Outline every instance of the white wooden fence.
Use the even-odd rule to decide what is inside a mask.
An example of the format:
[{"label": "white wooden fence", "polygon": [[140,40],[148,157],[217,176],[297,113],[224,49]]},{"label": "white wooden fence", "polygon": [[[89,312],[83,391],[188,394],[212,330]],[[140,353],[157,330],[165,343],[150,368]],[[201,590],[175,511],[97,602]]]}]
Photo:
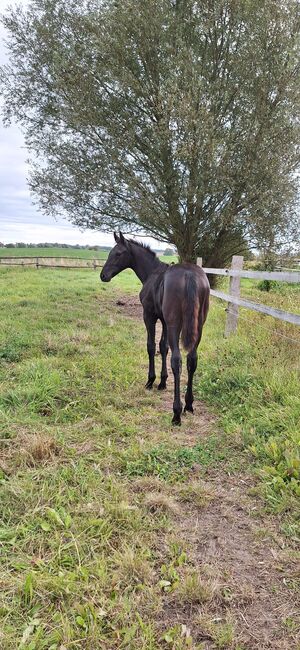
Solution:
[{"label": "white wooden fence", "polygon": [[[249,271],[243,270],[243,256],[233,256],[232,261],[231,268],[227,269],[220,269],[203,267],[204,272],[208,274],[227,276],[230,278],[230,282],[229,295],[223,292],[218,290],[211,289],[211,295],[228,302],[228,306],[225,330],[225,337],[236,331],[238,322],[238,308],[239,306],[271,316],[282,321],[285,321],[300,326],[300,314],[297,314],[254,302],[240,297],[240,278],[249,278],[259,280],[273,280],[291,283],[300,283],[300,272],[296,271],[282,272],[276,271],[272,272],[264,271]],[[198,258],[197,264],[202,267],[202,258]]]}]

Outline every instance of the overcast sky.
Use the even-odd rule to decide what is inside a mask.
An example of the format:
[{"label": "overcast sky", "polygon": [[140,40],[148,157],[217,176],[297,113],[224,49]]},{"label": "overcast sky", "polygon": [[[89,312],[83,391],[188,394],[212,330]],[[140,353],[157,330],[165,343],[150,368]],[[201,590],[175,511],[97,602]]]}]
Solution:
[{"label": "overcast sky", "polygon": [[[82,232],[67,221],[61,218],[55,219],[42,214],[33,203],[27,184],[28,168],[26,161],[28,156],[21,131],[16,125],[5,129],[2,125],[1,113],[0,116],[0,241],[5,243],[21,241],[26,243],[53,242],[76,244],[113,244],[113,235],[87,230]],[[4,43],[5,31],[0,22],[0,65],[5,62],[6,50]],[[4,11],[8,4],[15,4],[4,0],[0,0],[0,14]],[[164,246],[150,238],[144,239],[157,248]],[[26,5],[28,0],[19,0],[18,4]]]}]

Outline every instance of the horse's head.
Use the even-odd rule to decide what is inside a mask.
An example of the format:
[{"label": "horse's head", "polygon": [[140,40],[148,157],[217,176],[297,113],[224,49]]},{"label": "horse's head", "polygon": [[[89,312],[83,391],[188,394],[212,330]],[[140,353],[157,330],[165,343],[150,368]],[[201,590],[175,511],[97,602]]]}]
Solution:
[{"label": "horse's head", "polygon": [[114,237],[116,244],[110,252],[106,262],[104,265],[100,275],[100,279],[104,282],[109,282],[112,278],[125,269],[131,266],[132,256],[130,249],[130,243],[126,240],[121,232],[117,235],[114,231]]}]

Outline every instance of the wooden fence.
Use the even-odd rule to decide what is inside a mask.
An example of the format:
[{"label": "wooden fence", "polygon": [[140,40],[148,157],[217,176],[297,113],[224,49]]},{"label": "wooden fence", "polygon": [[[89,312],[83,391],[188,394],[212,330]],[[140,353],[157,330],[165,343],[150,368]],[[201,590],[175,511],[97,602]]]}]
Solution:
[{"label": "wooden fence", "polygon": [[[225,327],[225,337],[236,331],[238,322],[238,308],[239,306],[271,316],[282,321],[288,322],[300,326],[300,314],[285,311],[265,305],[256,303],[240,297],[240,278],[247,278],[261,280],[273,280],[290,283],[300,283],[300,272],[296,271],[282,272],[276,271],[272,272],[264,271],[249,271],[243,270],[243,256],[233,256],[232,261],[231,268],[227,269],[220,269],[203,267],[203,270],[208,274],[226,276],[230,278],[229,295],[223,292],[218,290],[211,289],[211,295],[221,299],[228,303],[227,315]],[[198,258],[197,265],[202,266],[202,258]]]},{"label": "wooden fence", "polygon": [[56,268],[92,268],[95,270],[103,266],[105,260],[96,258],[66,257],[45,257],[41,256],[37,257],[12,257],[0,257],[0,265],[13,266],[19,266],[23,267],[28,266],[34,266],[38,269],[43,267]]}]

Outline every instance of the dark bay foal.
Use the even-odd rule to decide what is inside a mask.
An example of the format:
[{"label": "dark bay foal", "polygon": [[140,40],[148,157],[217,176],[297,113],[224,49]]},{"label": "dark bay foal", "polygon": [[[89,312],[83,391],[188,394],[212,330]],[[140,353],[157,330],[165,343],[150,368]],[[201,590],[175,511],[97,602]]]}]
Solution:
[{"label": "dark bay foal", "polygon": [[173,424],[181,425],[182,404],[180,398],[180,377],[182,364],[179,343],[180,333],[184,349],[188,352],[187,358],[188,381],[185,396],[185,404],[184,411],[193,412],[193,376],[197,366],[197,349],[201,339],[203,326],[207,316],[209,304],[209,284],[203,269],[193,264],[184,263],[170,266],[158,260],[154,252],[142,244],[124,238],[120,231],[119,235],[114,233],[116,244],[110,253],[100,275],[101,281],[108,282],[119,273],[127,268],[131,268],[136,274],[144,286],[140,293],[140,299],[143,306],[144,320],[147,330],[147,348],[149,359],[149,370],[146,388],[151,389],[155,380],[155,330],[157,319],[162,322],[162,333],[159,346],[162,359],[162,367],[160,381],[158,390],[166,389],[167,374],[167,364],[168,345],[171,349],[171,365],[174,377]]}]

